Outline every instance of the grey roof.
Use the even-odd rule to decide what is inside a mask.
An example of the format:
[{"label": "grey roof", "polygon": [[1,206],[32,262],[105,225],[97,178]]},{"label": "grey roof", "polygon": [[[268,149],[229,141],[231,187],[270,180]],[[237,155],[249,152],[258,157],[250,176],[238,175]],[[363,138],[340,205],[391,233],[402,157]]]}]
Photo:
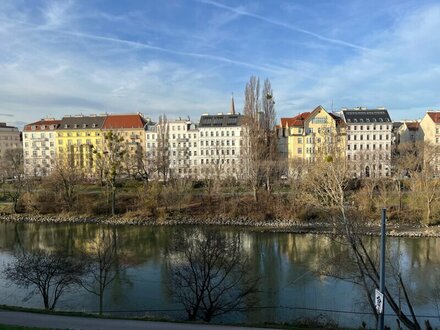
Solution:
[{"label": "grey roof", "polygon": [[241,126],[243,123],[243,116],[239,114],[227,114],[223,115],[202,115],[200,119],[199,126],[199,127],[203,128],[204,127],[228,127]]},{"label": "grey roof", "polygon": [[101,129],[107,116],[70,116],[72,117],[67,116],[62,118],[59,128],[59,130],[82,129]]},{"label": "grey roof", "polygon": [[13,126],[10,126],[5,123],[1,122],[0,124],[0,128],[3,128],[14,129],[18,130],[18,128]]},{"label": "grey roof", "polygon": [[385,109],[368,109],[364,110],[344,110],[342,111],[346,124],[353,124],[386,123],[390,123],[392,122],[387,110]]}]

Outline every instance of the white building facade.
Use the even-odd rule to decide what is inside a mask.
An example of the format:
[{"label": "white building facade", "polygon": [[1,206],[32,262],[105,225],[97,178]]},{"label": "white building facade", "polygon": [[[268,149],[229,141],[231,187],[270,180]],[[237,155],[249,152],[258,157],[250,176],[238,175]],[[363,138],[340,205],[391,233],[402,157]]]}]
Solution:
[{"label": "white building facade", "polygon": [[347,126],[346,156],[348,169],[352,176],[362,178],[391,176],[391,170],[392,134],[393,124],[386,108],[369,109],[363,108],[343,109],[341,115]]},{"label": "white building facade", "polygon": [[[214,178],[215,175],[223,178],[229,176],[237,176],[242,144],[243,116],[236,114],[223,114],[211,115],[205,114],[201,116],[199,125],[189,120],[168,120],[146,127],[146,149],[147,161],[152,168],[167,165],[169,169],[167,177],[202,179]],[[161,174],[156,172],[154,176]]]},{"label": "white building facade", "polygon": [[197,178],[199,173],[198,162],[197,158],[199,153],[198,146],[198,134],[197,125],[189,120],[177,119],[179,120],[165,120],[153,125],[147,125],[146,130],[146,155],[148,163],[155,173],[153,176],[163,176],[163,167],[166,167],[167,178],[181,178],[185,177],[192,178]]},{"label": "white building facade", "polygon": [[27,176],[47,176],[52,172],[55,166],[56,154],[56,135],[55,130],[59,128],[60,121],[52,119],[43,119],[39,121],[29,124],[24,127],[23,136],[24,169]]},{"label": "white building facade", "polygon": [[240,173],[240,157],[242,152],[243,138],[244,134],[243,115],[230,113],[226,114],[220,113],[216,115],[203,114],[200,119],[199,126],[199,142],[200,148],[198,160],[199,160],[199,166],[202,178],[219,177],[238,177]]}]

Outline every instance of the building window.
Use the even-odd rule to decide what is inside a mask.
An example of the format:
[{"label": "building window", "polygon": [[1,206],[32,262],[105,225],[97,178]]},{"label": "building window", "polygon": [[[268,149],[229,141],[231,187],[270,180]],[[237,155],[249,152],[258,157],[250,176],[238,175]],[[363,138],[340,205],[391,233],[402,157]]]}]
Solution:
[{"label": "building window", "polygon": [[298,154],[302,154],[302,148],[298,148],[297,152],[298,150]]}]

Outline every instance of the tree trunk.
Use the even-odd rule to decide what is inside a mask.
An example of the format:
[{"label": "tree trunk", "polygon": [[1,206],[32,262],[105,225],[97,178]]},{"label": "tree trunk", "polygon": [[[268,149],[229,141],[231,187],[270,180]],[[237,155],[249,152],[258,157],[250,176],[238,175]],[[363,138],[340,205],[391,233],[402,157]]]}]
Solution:
[{"label": "tree trunk", "polygon": [[254,200],[257,204],[258,202],[258,189],[255,185],[253,188],[253,194]]},{"label": "tree trunk", "polygon": [[14,199],[14,213],[17,213],[15,214],[19,213],[18,206],[18,199],[16,202]]},{"label": "tree trunk", "polygon": [[103,313],[103,298],[104,294],[102,291],[99,296],[99,315],[102,315]]},{"label": "tree trunk", "polygon": [[429,199],[427,202],[427,209],[426,224],[428,225],[430,224],[431,212],[431,202]]},{"label": "tree trunk", "polygon": [[49,300],[47,296],[45,294],[43,297],[44,304],[44,308],[47,310],[51,309],[50,308],[49,304]]},{"label": "tree trunk", "polygon": [[115,214],[115,208],[116,192],[116,187],[112,187],[111,205],[111,209],[113,217]]}]

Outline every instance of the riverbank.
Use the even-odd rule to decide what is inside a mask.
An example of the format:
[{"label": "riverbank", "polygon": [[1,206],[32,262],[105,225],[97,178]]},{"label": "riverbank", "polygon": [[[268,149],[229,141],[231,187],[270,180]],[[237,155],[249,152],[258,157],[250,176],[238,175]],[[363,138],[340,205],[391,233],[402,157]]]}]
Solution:
[{"label": "riverbank", "polygon": [[[75,224],[83,224],[90,223],[94,224],[115,225],[152,226],[202,225],[227,226],[231,226],[246,227],[250,229],[281,232],[287,232],[299,234],[336,234],[337,230],[332,223],[317,222],[311,221],[307,222],[279,220],[261,221],[256,221],[248,217],[244,217],[233,219],[225,219],[221,216],[205,217],[201,218],[181,216],[176,216],[172,218],[162,219],[155,219],[135,217],[119,216],[82,216],[66,214],[52,215],[20,214],[10,214],[6,215],[0,215],[0,222],[60,224],[64,223]],[[387,235],[391,237],[440,237],[440,225],[430,226],[411,224],[388,223],[387,227]],[[374,236],[380,235],[380,228],[378,224],[370,222],[358,228],[359,233],[363,235]]]}]

